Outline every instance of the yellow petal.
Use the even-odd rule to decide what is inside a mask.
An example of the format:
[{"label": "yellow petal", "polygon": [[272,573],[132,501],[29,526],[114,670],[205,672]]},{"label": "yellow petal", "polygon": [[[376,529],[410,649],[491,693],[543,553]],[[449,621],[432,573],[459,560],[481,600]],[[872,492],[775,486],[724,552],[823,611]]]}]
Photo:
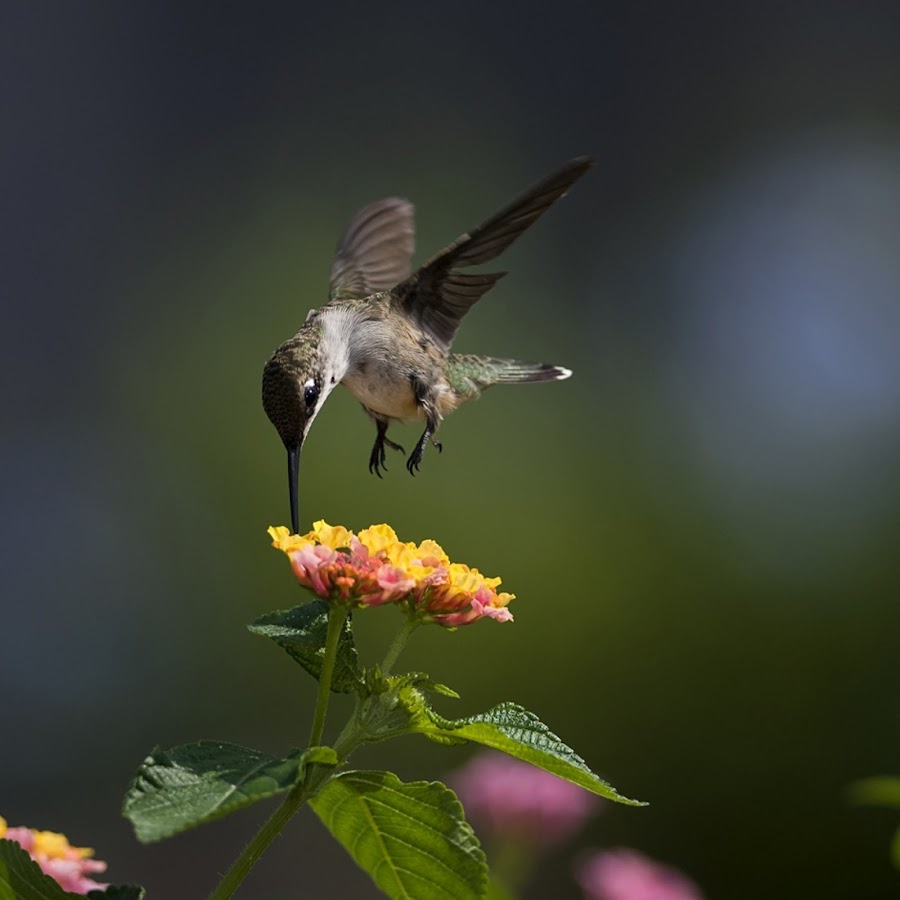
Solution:
[{"label": "yellow petal", "polygon": [[474,594],[478,589],[482,581],[477,571],[472,571],[466,564],[451,564],[449,568],[450,583],[456,588],[465,592]]},{"label": "yellow petal", "polygon": [[384,549],[387,559],[392,564],[402,568],[412,564],[413,561],[417,559],[414,549],[414,545],[406,544],[398,541],[387,545]]},{"label": "yellow petal", "polygon": [[450,560],[441,546],[435,540],[427,539],[420,543],[416,549],[420,558],[435,558],[443,566],[450,566]]},{"label": "yellow petal", "polygon": [[333,550],[341,548],[345,548],[349,546],[353,533],[343,526],[332,526],[322,521],[314,523],[314,532],[319,543]]},{"label": "yellow petal", "polygon": [[387,551],[398,543],[397,535],[391,527],[385,524],[374,525],[360,532],[357,536],[360,541],[369,551],[373,555],[383,551]]},{"label": "yellow petal", "polygon": [[406,576],[418,582],[428,577],[435,571],[434,567],[421,565],[418,549],[415,544],[398,542],[387,547],[385,551],[387,559],[391,564],[404,572]]},{"label": "yellow petal", "polygon": [[34,831],[34,840],[35,838],[34,851],[37,853],[42,853],[51,858],[60,858],[64,856],[66,851],[69,847],[69,843],[63,834],[46,831]]},{"label": "yellow petal", "polygon": [[274,548],[282,549],[283,544],[290,536],[290,532],[288,528],[284,526],[271,526],[266,530],[272,539]]},{"label": "yellow petal", "polygon": [[273,539],[272,546],[286,553],[300,549],[315,542],[315,537],[312,533],[302,536],[292,534],[288,528],[284,526],[269,526],[268,533]]}]

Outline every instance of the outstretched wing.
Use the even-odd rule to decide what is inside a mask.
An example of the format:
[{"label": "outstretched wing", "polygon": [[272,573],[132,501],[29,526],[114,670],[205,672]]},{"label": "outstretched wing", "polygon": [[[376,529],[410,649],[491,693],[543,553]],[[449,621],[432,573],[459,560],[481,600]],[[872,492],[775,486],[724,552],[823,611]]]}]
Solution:
[{"label": "outstretched wing", "polygon": [[463,316],[505,273],[465,274],[454,270],[483,263],[498,256],[524,231],[531,225],[591,167],[593,161],[587,157],[580,157],[569,162],[534,185],[517,199],[469,233],[464,234],[422,266],[419,270],[398,287],[397,294],[405,309],[444,349],[448,349]]},{"label": "outstretched wing", "polygon": [[341,237],[331,269],[330,299],[360,299],[382,290],[388,290],[408,278],[412,270],[411,260],[414,249],[414,212],[412,204],[401,198],[386,198],[368,205],[355,214]]}]

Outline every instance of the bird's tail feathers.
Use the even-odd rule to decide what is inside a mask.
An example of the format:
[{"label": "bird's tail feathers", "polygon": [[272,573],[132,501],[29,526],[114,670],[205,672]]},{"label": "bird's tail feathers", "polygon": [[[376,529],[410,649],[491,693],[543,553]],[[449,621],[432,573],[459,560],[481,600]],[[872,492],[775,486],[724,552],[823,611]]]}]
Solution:
[{"label": "bird's tail feathers", "polygon": [[491,358],[486,361],[491,371],[490,383],[521,383],[563,380],[571,376],[573,371],[562,366],[540,363],[535,363]]}]

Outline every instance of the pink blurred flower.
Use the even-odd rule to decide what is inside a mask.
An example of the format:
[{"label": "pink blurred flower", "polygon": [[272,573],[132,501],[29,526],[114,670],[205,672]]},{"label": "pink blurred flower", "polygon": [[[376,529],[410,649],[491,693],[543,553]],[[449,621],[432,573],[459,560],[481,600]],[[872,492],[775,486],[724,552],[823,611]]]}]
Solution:
[{"label": "pink blurred flower", "polygon": [[477,756],[450,777],[449,782],[458,794],[468,816],[491,836],[547,847],[562,843],[580,828],[602,802],[597,796],[565,780],[526,763],[500,753],[487,753]]},{"label": "pink blurred flower", "polygon": [[64,890],[83,895],[93,890],[104,891],[109,885],[93,881],[88,875],[105,871],[107,863],[89,858],[94,854],[92,849],[71,846],[64,835],[47,831],[40,831],[24,827],[8,828],[4,819],[0,816],[0,837],[18,843],[38,864],[43,872],[57,881]]},{"label": "pink blurred flower", "polygon": [[697,886],[679,871],[671,867],[654,861],[634,850],[622,848],[596,853],[583,864],[578,873],[578,879],[588,900],[703,900],[703,896]]}]

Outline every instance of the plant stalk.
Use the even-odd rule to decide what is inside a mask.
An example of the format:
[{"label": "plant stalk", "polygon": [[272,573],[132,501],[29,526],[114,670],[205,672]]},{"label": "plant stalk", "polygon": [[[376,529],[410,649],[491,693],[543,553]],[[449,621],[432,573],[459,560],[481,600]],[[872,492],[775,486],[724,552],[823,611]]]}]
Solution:
[{"label": "plant stalk", "polygon": [[335,665],[338,644],[349,610],[348,606],[335,604],[330,608],[323,662],[319,680],[319,686],[316,707],[309,742],[309,747],[314,747],[320,744],[324,728],[331,690],[331,684]]},{"label": "plant stalk", "polygon": [[[318,780],[314,776],[296,785],[245,848],[209,897],[209,900],[224,900],[230,898],[272,841],[278,836],[287,822],[313,794],[318,786],[318,782],[327,775],[327,770],[320,768]],[[310,766],[309,770],[314,770],[315,766]]]},{"label": "plant stalk", "polygon": [[421,624],[421,620],[416,617],[409,615],[402,625],[389,648],[387,653],[382,663],[381,667],[383,675],[388,675],[410,637],[417,627]]},{"label": "plant stalk", "polygon": [[[329,777],[332,770],[328,767],[309,764],[302,780],[290,790],[284,800],[241,853],[210,896],[208,900],[226,900],[232,896],[254,865],[292,817]],[[316,706],[310,738],[309,747],[319,746],[323,734],[339,640],[349,611],[345,605],[333,605],[329,612],[328,627]],[[345,742],[348,747],[356,742],[348,735]]]}]

